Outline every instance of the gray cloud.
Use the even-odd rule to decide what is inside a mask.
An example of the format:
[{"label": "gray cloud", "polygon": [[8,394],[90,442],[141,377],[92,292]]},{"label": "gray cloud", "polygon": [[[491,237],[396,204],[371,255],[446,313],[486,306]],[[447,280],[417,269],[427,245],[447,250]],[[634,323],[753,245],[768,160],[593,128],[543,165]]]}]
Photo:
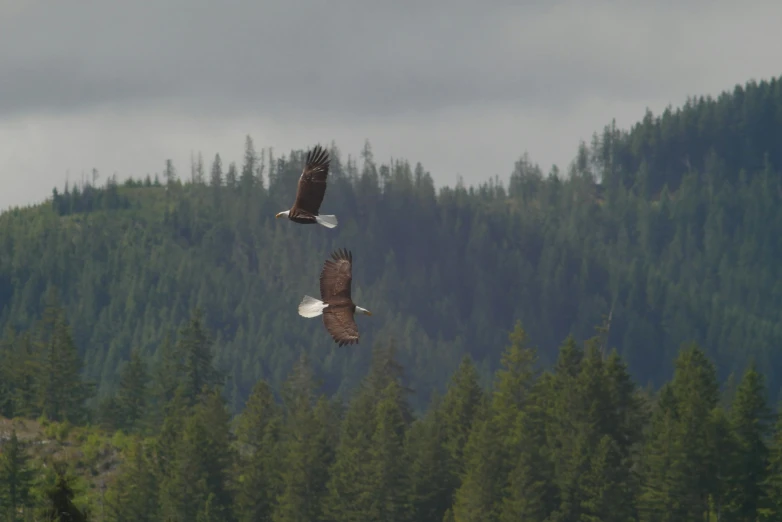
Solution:
[{"label": "gray cloud", "polygon": [[[161,100],[188,95],[195,100],[226,99],[235,110],[282,113],[294,108],[358,117],[379,117],[491,102],[521,102],[552,105],[564,111],[591,95],[649,97],[658,87],[650,78],[679,78],[698,73],[698,63],[677,63],[675,50],[678,45],[693,45],[685,8],[671,3],[666,10],[607,3],[580,4],[575,2],[515,4],[466,2],[386,3],[351,1],[333,2],[259,2],[231,0],[219,4],[204,0],[168,0],[164,2],[81,2],[36,2],[7,19],[0,33],[0,112],[16,114],[38,109],[70,111],[109,101]],[[704,6],[692,16],[709,16]]]},{"label": "gray cloud", "polygon": [[[782,14],[782,3],[757,1],[742,6],[728,0],[677,2],[475,1],[383,2],[344,0],[329,2],[225,0],[140,0],[135,2],[0,0],[0,203],[0,207],[44,196],[69,168],[72,173],[93,167],[134,175],[159,169],[166,157],[173,157],[184,172],[191,149],[239,155],[244,134],[251,133],[259,145],[285,150],[334,139],[349,152],[356,152],[365,138],[372,140],[378,159],[401,156],[424,162],[439,183],[452,183],[458,173],[471,183],[511,171],[514,160],[525,151],[545,166],[570,160],[578,143],[613,118],[624,127],[641,118],[646,106],[658,111],[668,104],[680,105],[688,94],[715,94],[745,80],[779,75],[777,50],[782,47],[782,33],[775,28]],[[46,192],[21,179],[41,179]]]}]

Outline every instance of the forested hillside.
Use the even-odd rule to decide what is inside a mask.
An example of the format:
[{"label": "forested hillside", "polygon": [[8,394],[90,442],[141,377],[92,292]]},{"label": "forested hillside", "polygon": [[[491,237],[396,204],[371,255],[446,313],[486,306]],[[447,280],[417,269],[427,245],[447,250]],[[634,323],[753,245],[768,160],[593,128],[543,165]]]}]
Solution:
[{"label": "forested hillside", "polygon": [[[227,393],[236,412],[262,377],[277,391],[300,355],[305,353],[323,379],[326,393],[347,396],[367,370],[373,343],[394,338],[400,362],[407,368],[416,408],[425,407],[432,390],[441,390],[466,353],[475,359],[483,384],[488,384],[507,335],[516,320],[521,319],[545,366],[554,363],[557,346],[568,333],[583,340],[609,312],[612,318],[608,344],[616,346],[638,383],[658,385],[672,376],[672,363],[682,342],[697,341],[715,362],[720,380],[743,371],[751,357],[767,372],[773,398],[780,388],[782,332],[782,279],[779,272],[782,186],[781,178],[782,86],[775,80],[742,86],[715,99],[692,99],[683,108],[648,117],[628,133],[609,126],[580,148],[570,171],[559,176],[543,172],[525,156],[516,164],[508,184],[492,180],[478,187],[445,187],[437,191],[424,167],[403,161],[375,162],[368,144],[361,159],[343,158],[333,144],[330,182],[321,211],[338,215],[340,226],[332,230],[273,219],[293,202],[304,150],[282,157],[255,148],[248,136],[246,157],[236,163],[198,157],[186,174],[168,162],[162,174],[98,188],[83,184],[56,191],[48,204],[0,214],[0,325],[24,331],[41,315],[48,290],[56,288],[84,363],[84,375],[104,398],[116,388],[119,372],[135,348],[148,363],[159,366],[167,334],[173,336],[196,306],[203,311],[205,324],[215,335],[216,364],[228,377]],[[295,307],[305,292],[317,296],[319,271],[328,254],[340,246],[354,251],[354,300],[375,314],[357,318],[363,341],[359,346],[336,348],[319,321],[300,318]]]},{"label": "forested hillside", "polygon": [[[413,414],[406,370],[398,362],[394,343],[382,340],[372,351],[371,365],[361,385],[346,403],[329,399],[318,385],[319,376],[304,353],[295,363],[277,398],[266,380],[258,381],[241,413],[231,420],[220,386],[222,375],[211,363],[211,337],[196,311],[165,350],[161,365],[150,368],[135,351],[121,373],[118,388],[85,426],[84,392],[90,387],[78,377],[79,360],[62,313],[49,293],[45,318],[4,345],[0,357],[3,415],[41,416],[42,434],[29,419],[0,423],[0,515],[5,520],[236,522],[382,521],[395,522],[543,522],[778,521],[782,516],[782,429],[768,404],[764,377],[753,365],[721,393],[713,364],[697,345],[685,345],[678,355],[672,379],[653,397],[636,387],[618,353],[605,351],[605,325],[584,344],[565,338],[552,369],[540,372],[536,351],[519,322],[510,334],[489,390],[482,388],[472,359],[465,357],[423,415]],[[38,362],[41,371],[19,375],[20,361]]]}]

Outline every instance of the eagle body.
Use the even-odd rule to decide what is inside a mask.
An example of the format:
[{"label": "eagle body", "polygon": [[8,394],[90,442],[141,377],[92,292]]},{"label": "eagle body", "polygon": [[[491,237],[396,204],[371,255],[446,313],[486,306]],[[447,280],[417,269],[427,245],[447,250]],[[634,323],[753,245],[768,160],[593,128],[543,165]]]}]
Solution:
[{"label": "eagle body", "polygon": [[298,224],[313,224],[317,223],[330,228],[336,227],[338,223],[335,215],[320,215],[319,211],[326,192],[330,161],[328,152],[318,144],[307,154],[304,168],[299,179],[295,202],[289,210],[276,214],[276,218],[285,217]]},{"label": "eagle body", "polygon": [[354,304],[351,297],[352,267],[352,253],[344,249],[338,249],[325,261],[320,277],[320,300],[305,295],[298,307],[299,314],[304,317],[310,318],[322,315],[325,328],[339,346],[354,344],[359,342],[359,334],[357,325],[354,317],[356,312],[372,316],[370,311]]}]

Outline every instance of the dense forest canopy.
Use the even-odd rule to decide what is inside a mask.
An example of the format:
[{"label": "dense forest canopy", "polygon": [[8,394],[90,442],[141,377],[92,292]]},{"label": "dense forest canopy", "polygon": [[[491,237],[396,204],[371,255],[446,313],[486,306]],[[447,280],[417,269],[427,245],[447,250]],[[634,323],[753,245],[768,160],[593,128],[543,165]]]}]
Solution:
[{"label": "dense forest canopy", "polygon": [[519,321],[513,327],[488,390],[482,387],[472,358],[465,356],[449,379],[444,394],[435,393],[424,415],[413,413],[406,369],[398,362],[395,342],[388,339],[377,342],[367,374],[346,403],[326,397],[308,357],[302,352],[276,397],[267,380],[258,380],[239,415],[230,418],[219,371],[212,363],[212,344],[198,309],[163,349],[160,365],[149,367],[135,349],[121,372],[117,390],[91,412],[83,407],[90,386],[79,377],[79,359],[55,292],[50,292],[42,319],[31,330],[7,335],[0,349],[0,413],[17,419],[0,423],[0,511],[5,520],[131,521],[254,521],[533,522],[777,521],[782,515],[782,428],[768,404],[765,378],[754,365],[720,391],[714,365],[697,344],[684,345],[677,356],[673,377],[653,396],[638,389],[616,351],[606,351],[606,323],[584,344],[570,336],[560,345],[554,366],[542,372],[537,364],[538,354]]},{"label": "dense forest canopy", "polygon": [[[322,211],[338,215],[337,229],[296,226],[273,215],[291,206],[305,151],[278,157],[265,148],[259,152],[248,135],[245,156],[239,163],[197,156],[186,175],[168,160],[162,174],[118,182],[110,177],[104,188],[80,183],[55,192],[47,205],[7,211],[0,218],[0,326],[24,331],[42,314],[46,294],[56,288],[84,366],[84,376],[103,398],[116,390],[119,374],[135,348],[146,362],[160,364],[165,337],[174,335],[194,308],[202,310],[206,326],[214,333],[216,366],[228,376],[227,393],[236,412],[261,377],[277,392],[300,354],[305,353],[323,378],[326,392],[347,398],[369,366],[371,346],[392,336],[416,394],[412,400],[417,410],[425,407],[433,390],[441,391],[465,354],[475,359],[483,384],[489,383],[506,336],[516,320],[522,320],[544,366],[552,364],[563,336],[589,337],[604,315],[612,315],[608,343],[616,347],[639,383],[657,386],[672,376],[672,363],[682,342],[697,341],[714,360],[720,380],[744,370],[751,359],[767,371],[772,395],[779,393],[782,359],[773,352],[782,342],[782,279],[779,272],[782,185],[781,178],[782,88],[778,79],[740,86],[716,99],[692,99],[683,107],[654,118],[650,113],[629,132],[609,126],[580,148],[566,175],[544,172],[525,155],[516,164],[507,184],[494,180],[476,187],[436,187],[424,166],[403,161],[375,162],[368,142],[360,159],[344,158],[333,143],[330,181]],[[318,275],[326,255],[340,246],[354,251],[354,299],[373,311],[373,317],[360,317],[361,345],[339,350],[329,339],[319,321],[299,318],[295,308],[304,293],[317,293]]]},{"label": "dense forest canopy", "polygon": [[[360,160],[343,159],[332,144],[332,176],[322,211],[339,216],[338,229],[296,226],[273,216],[290,206],[305,152],[276,158],[269,149],[257,153],[249,135],[241,164],[195,158],[188,178],[167,161],[162,176],[64,187],[44,205],[4,212],[0,222],[0,520],[213,521],[571,522],[753,521],[782,519],[782,426],[774,404],[779,393],[782,285],[777,263],[782,222],[779,138],[782,128],[782,91],[775,81],[748,84],[716,99],[697,99],[623,132],[610,125],[581,147],[566,176],[544,172],[525,155],[517,163],[507,186],[495,179],[477,187],[436,187],[424,167],[403,161],[377,164],[367,142]],[[303,294],[317,294],[319,273],[325,256],[340,246],[354,251],[353,298],[375,313],[360,319],[361,345],[338,349],[318,321],[299,318],[295,307]]]}]

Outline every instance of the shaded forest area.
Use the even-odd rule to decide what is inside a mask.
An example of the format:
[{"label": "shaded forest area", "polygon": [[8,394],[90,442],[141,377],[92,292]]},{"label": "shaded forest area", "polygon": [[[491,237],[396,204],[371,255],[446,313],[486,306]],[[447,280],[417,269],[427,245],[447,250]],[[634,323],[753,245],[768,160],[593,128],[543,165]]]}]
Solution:
[{"label": "shaded forest area", "polygon": [[[278,159],[270,149],[257,152],[249,136],[244,159],[224,165],[219,153],[209,162],[195,156],[189,175],[178,173],[169,160],[162,175],[118,183],[112,176],[104,189],[82,184],[55,191],[49,204],[0,214],[0,325],[26,330],[42,312],[45,292],[57,287],[85,363],[84,374],[104,397],[116,388],[120,369],[135,348],[151,365],[160,362],[162,341],[186,321],[190,309],[201,308],[206,325],[216,334],[216,366],[232,377],[228,386],[231,406],[236,412],[260,378],[278,390],[302,351],[323,378],[326,392],[346,399],[368,369],[374,340],[394,337],[416,393],[415,408],[424,409],[433,390],[441,390],[465,354],[475,359],[482,384],[488,384],[498,363],[505,332],[521,318],[546,365],[554,362],[558,343],[569,333],[584,340],[604,314],[613,316],[609,337],[640,384],[658,386],[672,376],[672,364],[681,342],[697,341],[715,362],[720,381],[743,370],[751,359],[767,371],[772,397],[779,395],[782,360],[773,351],[782,344],[781,210],[780,149],[772,146],[782,130],[782,89],[778,80],[748,84],[714,99],[690,99],[683,108],[646,118],[627,133],[609,125],[580,149],[567,174],[545,173],[525,156],[518,161],[507,185],[494,180],[477,187],[443,187],[437,192],[426,169],[402,160],[377,163],[368,142],[360,159],[343,158],[333,144],[331,178],[322,211],[337,214],[341,225],[333,230],[300,226],[273,217],[292,203],[303,159],[302,150]],[[336,349],[318,321],[299,318],[295,308],[303,293],[317,293],[318,274],[329,251],[348,246],[354,253],[354,298],[376,313],[359,319],[362,342],[356,349]]]},{"label": "shaded forest area", "polygon": [[[212,363],[214,343],[198,309],[162,350],[163,362],[155,368],[146,364],[136,349],[121,371],[116,393],[104,398],[96,411],[83,407],[91,385],[78,377],[80,361],[61,308],[52,292],[43,318],[28,332],[7,331],[0,353],[2,415],[40,418],[55,439],[83,425],[81,454],[70,458],[36,457],[36,444],[21,442],[12,427],[0,454],[0,515],[9,520],[30,521],[65,512],[75,520],[114,521],[365,521],[412,522],[599,521],[604,522],[702,520],[740,521],[779,520],[782,515],[782,424],[769,406],[764,376],[752,364],[740,378],[720,389],[714,365],[697,344],[683,345],[676,358],[674,376],[653,395],[636,386],[618,352],[606,349],[606,322],[583,344],[569,336],[561,344],[553,367],[545,370],[519,321],[508,337],[489,389],[482,388],[475,363],[466,355],[449,378],[443,394],[435,392],[424,415],[414,414],[406,369],[398,362],[395,342],[378,340],[367,371],[348,403],[325,395],[308,356],[302,352],[277,395],[265,379],[257,382],[238,416],[230,416],[224,376]],[[119,464],[88,465],[98,451],[120,453]],[[57,385],[59,399],[48,394]]]},{"label": "shaded forest area", "polygon": [[[29,521],[69,512],[74,520],[285,521],[570,521],[779,520],[782,516],[782,426],[772,405],[779,394],[781,282],[778,272],[782,154],[775,146],[782,131],[782,86],[777,80],[742,86],[715,99],[691,99],[683,108],[645,119],[627,133],[610,125],[580,149],[566,176],[543,172],[524,155],[506,185],[494,180],[477,187],[436,188],[424,167],[399,160],[376,164],[368,143],[359,161],[342,158],[332,144],[332,177],[322,211],[337,214],[341,225],[332,231],[273,220],[274,213],[290,207],[304,152],[277,159],[269,149],[257,154],[249,136],[241,164],[194,158],[188,181],[167,161],[164,175],[55,190],[47,205],[4,212],[0,224],[0,518]],[[359,323],[363,338],[359,347],[336,349],[318,320],[303,320],[295,311],[302,294],[317,292],[317,276],[328,252],[343,245],[354,251],[354,298],[375,313]]]}]

